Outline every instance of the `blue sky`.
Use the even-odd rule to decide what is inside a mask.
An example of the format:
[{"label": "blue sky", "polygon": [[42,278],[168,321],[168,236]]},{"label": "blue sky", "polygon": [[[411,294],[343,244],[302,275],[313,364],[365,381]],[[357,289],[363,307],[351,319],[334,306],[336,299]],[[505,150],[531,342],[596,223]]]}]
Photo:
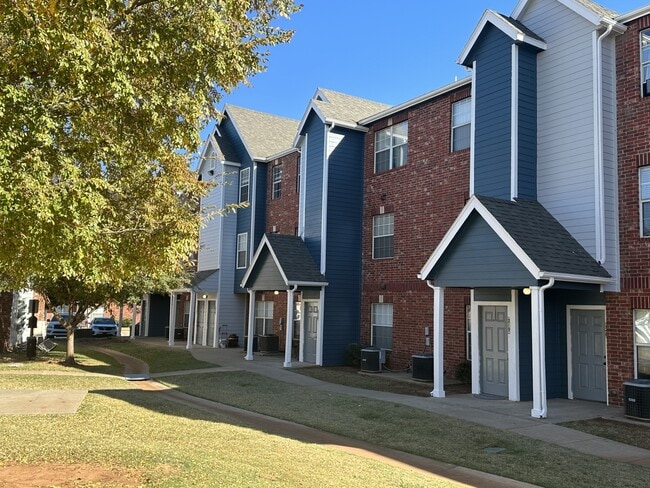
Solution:
[{"label": "blue sky", "polygon": [[[296,0],[304,4],[303,10],[282,25],[296,30],[291,43],[271,48],[267,71],[250,79],[251,87],[241,86],[225,97],[219,105],[220,110],[227,103],[291,118],[300,119],[317,86],[389,104],[401,103],[469,75],[467,71],[457,65],[455,61],[486,8],[508,15],[512,12],[518,0],[400,0]],[[647,0],[600,0],[601,4],[620,13],[625,13],[647,4]]]}]

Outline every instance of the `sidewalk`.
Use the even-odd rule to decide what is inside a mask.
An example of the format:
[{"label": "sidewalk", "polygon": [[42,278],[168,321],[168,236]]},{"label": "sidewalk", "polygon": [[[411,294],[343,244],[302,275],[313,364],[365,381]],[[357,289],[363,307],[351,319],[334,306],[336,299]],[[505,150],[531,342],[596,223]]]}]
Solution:
[{"label": "sidewalk", "polygon": [[[587,401],[561,399],[548,400],[548,419],[535,419],[530,416],[532,402],[513,402],[506,400],[485,400],[476,398],[470,394],[455,394],[442,399],[410,396],[362,389],[324,382],[307,376],[294,373],[291,369],[283,367],[283,356],[275,356],[255,354],[253,362],[245,360],[242,349],[222,349],[195,345],[190,351],[196,359],[220,365],[227,370],[242,370],[252,372],[286,382],[333,393],[338,393],[397,403],[515,433],[576,450],[580,452],[607,459],[650,467],[650,451],[595,436],[557,425],[562,422],[598,418],[608,418],[621,421],[631,421],[624,417],[623,408]],[[298,368],[313,365],[294,362],[291,367]],[[185,348],[185,343],[177,343],[174,347]],[[157,339],[144,339],[152,342]],[[404,380],[409,377],[404,373]]]}]

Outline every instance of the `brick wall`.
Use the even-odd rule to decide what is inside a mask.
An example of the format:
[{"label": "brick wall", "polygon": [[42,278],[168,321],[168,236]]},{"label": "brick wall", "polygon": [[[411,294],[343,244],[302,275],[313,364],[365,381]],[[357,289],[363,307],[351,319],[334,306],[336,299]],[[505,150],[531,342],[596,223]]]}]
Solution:
[{"label": "brick wall", "polygon": [[617,58],[618,173],[619,183],[619,219],[621,274],[621,293],[607,293],[607,350],[609,401],[614,404],[622,404],[622,383],[634,376],[633,328],[633,309],[638,308],[650,308],[650,238],[640,237],[639,186],[638,174],[640,167],[650,165],[650,132],[648,122],[650,118],[650,97],[641,97],[639,31],[650,27],[650,15],[628,23],[628,31],[617,38],[616,52]]},{"label": "brick wall", "polygon": [[[470,95],[470,88],[462,88],[374,123],[367,134],[364,167],[363,269],[361,324],[361,344],[369,344],[371,339],[371,304],[379,302],[393,303],[393,347],[388,359],[390,368],[401,369],[408,365],[413,354],[422,352],[425,348],[424,326],[432,326],[433,292],[417,275],[424,264],[462,209],[468,196],[469,180],[469,150],[450,152],[451,140],[451,104]],[[451,376],[456,365],[465,358],[465,304],[469,303],[469,290],[447,289],[445,293],[445,368]],[[378,174],[374,174],[374,151],[375,131],[408,119],[408,162],[406,166]],[[394,212],[394,258],[372,260],[372,217],[379,214],[382,206],[385,213]]]},{"label": "brick wall", "polygon": [[[297,187],[298,181],[298,175],[300,160],[300,152],[296,151],[276,160],[269,164],[267,187],[267,223],[265,232],[271,233],[273,232],[288,235],[295,235],[298,224],[299,192]],[[282,165],[282,173],[281,196],[276,199],[272,199],[272,168],[278,165]]]}]

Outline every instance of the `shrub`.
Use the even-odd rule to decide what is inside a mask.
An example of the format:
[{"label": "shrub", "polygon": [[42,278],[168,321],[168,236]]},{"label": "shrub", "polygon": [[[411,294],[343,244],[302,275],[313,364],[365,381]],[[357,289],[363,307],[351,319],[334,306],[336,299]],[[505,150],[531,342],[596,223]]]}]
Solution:
[{"label": "shrub", "polygon": [[361,345],[357,343],[352,343],[347,346],[346,351],[346,365],[359,368],[361,360]]},{"label": "shrub", "polygon": [[465,384],[471,383],[471,361],[465,360],[458,364],[455,370],[455,378]]}]

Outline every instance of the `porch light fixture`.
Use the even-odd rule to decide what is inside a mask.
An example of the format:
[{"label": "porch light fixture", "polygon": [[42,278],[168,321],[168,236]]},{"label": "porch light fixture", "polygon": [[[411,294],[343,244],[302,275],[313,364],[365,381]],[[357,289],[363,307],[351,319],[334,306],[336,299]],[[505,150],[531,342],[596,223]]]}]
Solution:
[{"label": "porch light fixture", "polygon": [[207,294],[203,294],[202,297],[204,299],[208,298],[207,297]]},{"label": "porch light fixture", "polygon": [[530,287],[527,287],[523,289],[523,294],[527,296],[530,295],[531,295],[531,291]]},{"label": "porch light fixture", "polygon": [[279,291],[277,290],[275,290],[274,293],[274,295],[279,295]]}]

